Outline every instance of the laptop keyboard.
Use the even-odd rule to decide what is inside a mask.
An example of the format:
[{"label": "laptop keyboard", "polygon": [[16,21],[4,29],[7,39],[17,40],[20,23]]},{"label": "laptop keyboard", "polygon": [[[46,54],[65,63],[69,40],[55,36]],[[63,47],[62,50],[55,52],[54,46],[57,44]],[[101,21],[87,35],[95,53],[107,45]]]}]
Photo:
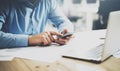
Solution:
[{"label": "laptop keyboard", "polygon": [[94,48],[88,50],[84,52],[78,51],[81,53],[77,53],[73,50],[72,50],[68,52],[67,53],[67,54],[62,55],[65,57],[77,58],[80,59],[90,60],[99,61],[101,58],[104,45],[105,44],[101,44],[99,45]]}]

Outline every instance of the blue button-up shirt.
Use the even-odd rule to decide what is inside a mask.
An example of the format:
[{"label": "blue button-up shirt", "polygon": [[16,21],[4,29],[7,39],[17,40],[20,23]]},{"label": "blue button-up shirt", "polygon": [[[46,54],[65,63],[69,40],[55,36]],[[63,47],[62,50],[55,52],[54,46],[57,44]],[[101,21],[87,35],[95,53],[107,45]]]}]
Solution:
[{"label": "blue button-up shirt", "polygon": [[0,47],[15,47],[24,46],[28,46],[28,35],[33,35],[38,34],[44,31],[44,29],[48,20],[51,20],[56,27],[61,31],[65,28],[69,28],[70,31],[73,31],[73,27],[69,20],[61,13],[60,9],[57,5],[56,1],[54,0],[35,0],[37,1],[33,4],[28,0],[0,0],[1,1],[0,4]]}]

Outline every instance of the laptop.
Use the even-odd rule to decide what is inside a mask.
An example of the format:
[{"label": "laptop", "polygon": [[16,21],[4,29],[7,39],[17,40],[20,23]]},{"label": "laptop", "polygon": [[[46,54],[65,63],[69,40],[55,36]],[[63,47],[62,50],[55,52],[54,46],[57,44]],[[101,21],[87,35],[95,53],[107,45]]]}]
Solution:
[{"label": "laptop", "polygon": [[[99,63],[105,61],[107,59],[119,50],[120,50],[120,30],[119,32],[120,28],[120,11],[113,11],[115,12],[111,12],[109,16],[107,30],[106,29],[106,34],[107,35],[100,37],[95,36],[97,37],[92,36],[96,34],[91,35],[87,35],[83,37],[82,34],[80,35],[79,36],[76,40],[77,41],[72,41],[74,42],[70,43],[74,45],[70,45],[72,49],[68,51],[64,54],[63,53],[63,57],[82,60],[93,62],[91,61]],[[93,31],[92,33],[94,33]],[[99,36],[99,33],[98,34]],[[98,39],[99,38],[101,39]]]}]

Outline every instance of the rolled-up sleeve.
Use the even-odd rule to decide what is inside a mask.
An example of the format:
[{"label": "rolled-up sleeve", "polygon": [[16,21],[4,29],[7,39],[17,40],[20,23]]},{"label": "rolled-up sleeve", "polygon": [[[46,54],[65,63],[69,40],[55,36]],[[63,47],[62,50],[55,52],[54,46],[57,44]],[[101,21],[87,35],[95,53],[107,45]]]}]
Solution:
[{"label": "rolled-up sleeve", "polygon": [[17,35],[19,34],[13,36],[15,36],[15,46],[19,47],[20,46],[28,46],[28,35]]},{"label": "rolled-up sleeve", "polygon": [[15,47],[28,46],[28,35],[24,35],[16,34],[6,33],[2,31],[2,25],[5,23],[6,17],[5,11],[4,13],[3,11],[0,7],[0,48],[8,48]]},{"label": "rolled-up sleeve", "polygon": [[7,48],[18,47],[22,47],[20,46],[24,47],[22,46],[28,46],[28,35],[21,35],[8,33],[3,33],[5,32],[0,31],[0,48]]},{"label": "rolled-up sleeve", "polygon": [[56,1],[54,0],[50,0],[50,3],[51,1],[49,8],[50,6],[49,14],[49,18],[53,23],[59,30],[59,32],[63,31],[63,29],[67,29],[69,32],[73,32],[74,30],[73,25],[69,20],[64,14],[60,7],[58,6]]}]

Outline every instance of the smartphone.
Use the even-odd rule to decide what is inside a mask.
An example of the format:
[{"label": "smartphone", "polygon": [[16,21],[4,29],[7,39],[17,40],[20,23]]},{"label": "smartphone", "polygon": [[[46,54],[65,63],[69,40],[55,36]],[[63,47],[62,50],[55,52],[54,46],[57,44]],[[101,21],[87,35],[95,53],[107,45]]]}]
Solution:
[{"label": "smartphone", "polygon": [[63,35],[58,37],[59,38],[66,38],[72,36],[74,34],[71,32],[69,32]]}]

